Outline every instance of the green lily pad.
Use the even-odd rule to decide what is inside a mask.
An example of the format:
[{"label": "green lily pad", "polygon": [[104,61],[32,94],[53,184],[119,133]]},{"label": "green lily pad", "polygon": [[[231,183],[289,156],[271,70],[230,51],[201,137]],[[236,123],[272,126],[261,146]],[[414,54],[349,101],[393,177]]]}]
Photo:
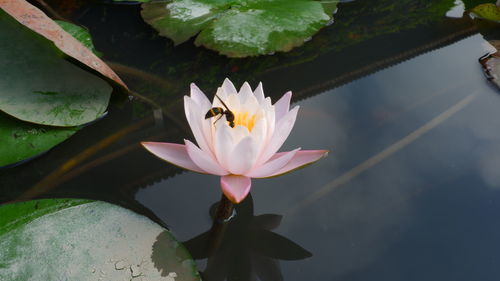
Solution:
[{"label": "green lily pad", "polygon": [[144,217],[123,208],[104,202],[73,199],[47,199],[4,205],[0,206],[0,280],[70,280],[74,281],[107,280],[132,280],[183,281],[200,280],[192,259],[184,247],[176,241],[170,232]]},{"label": "green lily pad", "polygon": [[31,158],[48,150],[73,135],[79,128],[77,127],[54,127],[38,125],[21,121],[0,112],[0,137],[1,141],[0,150],[0,167],[12,164]]},{"label": "green lily pad", "polygon": [[108,84],[101,79],[66,60],[66,55],[56,48],[53,43],[22,25],[0,9],[0,62],[3,67],[0,68],[0,110],[21,120],[39,124],[55,126],[76,126],[90,122],[102,116],[107,107],[112,89]]},{"label": "green lily pad", "polygon": [[495,4],[491,3],[487,3],[485,4],[481,4],[473,8],[471,11],[473,13],[477,16],[481,18],[493,21],[500,22],[500,9]]},{"label": "green lily pad", "polygon": [[288,51],[294,47],[301,45],[328,23],[331,19],[330,12],[334,10],[338,1],[326,1],[322,3],[318,1],[304,0],[249,0],[245,1],[227,0],[174,0],[172,1],[153,2],[143,4],[142,15],[145,21],[158,30],[160,34],[171,38],[175,44],[179,44],[198,34],[194,44],[198,46],[202,45],[230,57],[246,57],[272,53],[278,51]]},{"label": "green lily pad", "polygon": [[150,0],[111,0],[114,2],[133,2],[131,3],[136,2],[141,3],[150,2]]},{"label": "green lily pad", "polygon": [[96,56],[101,57],[102,57],[102,53],[101,53],[96,50],[94,45],[90,34],[88,30],[80,26],[67,22],[63,21],[55,20],[56,23],[67,32],[80,42],[87,48],[93,52]]}]

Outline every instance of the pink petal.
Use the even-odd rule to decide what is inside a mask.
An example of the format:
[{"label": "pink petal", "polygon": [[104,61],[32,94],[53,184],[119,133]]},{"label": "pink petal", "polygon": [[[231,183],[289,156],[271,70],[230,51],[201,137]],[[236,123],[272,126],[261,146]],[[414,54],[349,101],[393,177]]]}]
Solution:
[{"label": "pink petal", "polygon": [[185,145],[172,143],[154,142],[141,142],[142,145],[149,151],[158,157],[172,164],[188,170],[200,173],[207,173],[193,162],[189,156]]},{"label": "pink petal", "polygon": [[257,155],[257,149],[256,144],[254,140],[251,136],[247,136],[242,139],[234,148],[229,158],[229,164],[228,168],[231,173],[236,175],[240,175],[244,174],[251,169],[255,162]]},{"label": "pink petal", "polygon": [[290,91],[286,93],[274,104],[275,108],[275,118],[278,123],[281,118],[282,118],[289,112],[289,108],[292,95],[292,91],[291,93]]},{"label": "pink petal", "polygon": [[262,83],[260,82],[254,92],[254,94],[258,102],[260,103],[265,100],[265,96],[264,95]]},{"label": "pink petal", "polygon": [[282,169],[295,155],[300,149],[299,148],[292,151],[276,154],[268,161],[262,165],[257,167],[249,173],[245,175],[252,178],[259,178],[268,177],[276,173]]},{"label": "pink petal", "polygon": [[259,166],[267,161],[272,156],[276,153],[285,141],[289,135],[292,129],[295,122],[299,106],[297,106],[290,111],[280,120],[277,123],[273,133],[266,146],[260,156],[257,162]]},{"label": "pink petal", "polygon": [[190,88],[190,95],[191,99],[195,101],[200,107],[203,110],[208,111],[211,107],[211,103],[203,92],[193,83],[191,83]]},{"label": "pink petal", "polygon": [[232,94],[236,94],[237,92],[237,91],[235,87],[231,81],[227,78],[223,81],[222,88],[224,90],[227,95]]},{"label": "pink petal", "polygon": [[251,187],[251,180],[249,177],[233,175],[229,175],[221,177],[221,187],[224,194],[229,200],[236,204],[241,202],[247,196],[250,191]]},{"label": "pink petal", "polygon": [[226,175],[229,173],[219,165],[219,163],[202,150],[198,148],[198,147],[188,140],[184,140],[186,145],[187,152],[192,161],[199,167],[208,173],[216,175]]},{"label": "pink petal", "polygon": [[[290,161],[283,167],[277,172],[271,175],[271,177],[278,176],[287,173],[313,163],[328,155],[329,150],[306,150],[302,151],[298,151]],[[275,154],[278,155],[286,152],[283,152]]]}]

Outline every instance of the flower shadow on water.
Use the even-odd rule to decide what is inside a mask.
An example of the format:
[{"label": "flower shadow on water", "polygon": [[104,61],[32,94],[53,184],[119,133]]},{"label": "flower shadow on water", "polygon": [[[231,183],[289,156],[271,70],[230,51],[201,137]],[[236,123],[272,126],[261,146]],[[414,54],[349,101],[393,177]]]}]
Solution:
[{"label": "flower shadow on water", "polygon": [[[311,253],[292,241],[271,231],[280,225],[283,216],[275,214],[266,214],[254,216],[253,201],[250,194],[243,202],[235,206],[236,216],[226,223],[214,223],[211,229],[183,243],[195,260],[208,259],[205,270],[201,274],[204,280],[208,281],[237,280],[249,280],[276,281],[283,280],[279,260],[299,260],[311,257]],[[215,214],[216,204],[211,207],[211,214]]]}]

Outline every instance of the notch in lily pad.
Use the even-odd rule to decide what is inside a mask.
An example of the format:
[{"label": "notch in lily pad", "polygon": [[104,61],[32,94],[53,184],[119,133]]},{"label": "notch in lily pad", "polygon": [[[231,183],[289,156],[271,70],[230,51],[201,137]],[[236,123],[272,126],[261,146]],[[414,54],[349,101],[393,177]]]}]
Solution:
[{"label": "notch in lily pad", "polygon": [[251,0],[246,1],[226,0],[175,0],[169,1],[143,3],[142,17],[162,35],[172,39],[176,45],[183,43],[196,36],[195,45],[202,46],[220,53],[229,57],[244,57],[285,52],[303,44],[321,29],[333,20],[332,13],[336,10],[337,0],[324,1],[302,0]]}]

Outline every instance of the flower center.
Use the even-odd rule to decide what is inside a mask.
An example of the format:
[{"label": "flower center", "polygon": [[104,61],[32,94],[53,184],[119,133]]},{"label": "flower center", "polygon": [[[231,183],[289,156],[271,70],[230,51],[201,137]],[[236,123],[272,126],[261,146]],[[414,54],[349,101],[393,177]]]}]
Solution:
[{"label": "flower center", "polygon": [[253,128],[255,123],[256,115],[250,115],[249,112],[235,112],[234,114],[235,118],[234,122],[235,126],[240,125],[247,127],[250,132],[251,132]]}]

